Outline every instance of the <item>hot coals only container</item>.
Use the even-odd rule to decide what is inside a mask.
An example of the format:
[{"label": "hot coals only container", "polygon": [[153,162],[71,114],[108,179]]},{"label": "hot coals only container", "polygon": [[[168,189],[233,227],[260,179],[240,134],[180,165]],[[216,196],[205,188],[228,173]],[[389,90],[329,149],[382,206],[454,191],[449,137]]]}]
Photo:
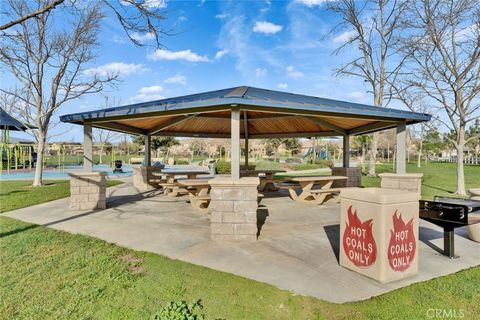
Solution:
[{"label": "hot coals only container", "polygon": [[416,193],[393,189],[369,188],[349,188],[341,191],[340,251],[339,258],[340,265],[383,283],[394,281],[417,274],[418,268],[419,203],[420,195]]}]

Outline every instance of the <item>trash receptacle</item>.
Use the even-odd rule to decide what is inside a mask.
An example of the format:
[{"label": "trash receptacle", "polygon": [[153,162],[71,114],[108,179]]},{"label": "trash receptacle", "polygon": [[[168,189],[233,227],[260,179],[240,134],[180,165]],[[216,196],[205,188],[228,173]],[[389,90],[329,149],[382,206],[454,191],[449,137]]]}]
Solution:
[{"label": "trash receptacle", "polygon": [[341,191],[340,251],[340,265],[383,283],[394,281],[416,274],[418,270],[418,245],[419,219],[419,194],[400,190],[375,188],[349,188]]}]

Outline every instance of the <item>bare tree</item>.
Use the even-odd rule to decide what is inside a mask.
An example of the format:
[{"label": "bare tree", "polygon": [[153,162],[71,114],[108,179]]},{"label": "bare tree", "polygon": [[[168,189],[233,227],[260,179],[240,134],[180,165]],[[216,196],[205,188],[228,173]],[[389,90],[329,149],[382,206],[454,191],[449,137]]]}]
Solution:
[{"label": "bare tree", "polygon": [[[161,37],[166,35],[170,35],[172,30],[164,30],[160,25],[165,18],[164,13],[165,1],[157,0],[102,0],[96,2],[96,6],[104,7],[112,12],[124,30],[129,39],[137,46],[142,46],[146,44],[138,39],[137,34],[150,34],[155,41],[157,48],[162,46],[160,41]],[[0,26],[0,32],[16,26],[30,19],[39,17],[44,14],[55,9],[59,10],[68,8],[73,4],[82,2],[75,0],[35,0],[30,2],[29,6],[18,15],[18,11],[8,9],[1,14],[6,15],[11,20]],[[11,19],[15,14],[16,18]]]},{"label": "bare tree", "polygon": [[[65,10],[48,11],[39,15],[34,19],[28,19],[18,24],[18,28],[12,28],[2,35],[2,46],[0,50],[0,60],[23,87],[23,91],[15,91],[1,90],[13,95],[23,102],[22,114],[33,124],[37,127],[36,136],[38,143],[37,165],[33,184],[37,186],[42,184],[42,166],[46,141],[52,117],[59,108],[66,103],[87,94],[100,92],[105,84],[116,80],[117,74],[111,74],[104,77],[85,75],[83,71],[86,64],[93,61],[95,57],[94,50],[97,46],[97,37],[103,16],[100,6],[95,4],[80,9],[73,4]],[[33,10],[31,2],[26,0],[10,0],[10,9],[20,17]],[[56,17],[63,16],[62,31],[55,27],[54,12]]]},{"label": "bare tree", "polygon": [[102,163],[103,161],[103,155],[105,147],[105,146],[113,140],[118,138],[121,134],[117,132],[115,132],[108,130],[98,129],[94,129],[92,134],[94,143],[98,144],[100,145],[99,158],[99,162]]},{"label": "bare tree", "polygon": [[[480,117],[480,101],[479,97],[480,89],[480,3],[476,0],[420,0],[411,4],[405,18],[405,28],[401,43],[402,54],[406,62],[394,81],[396,94],[400,97],[408,95],[419,96],[429,105],[437,122],[444,126],[451,135],[443,134],[443,138],[448,141],[457,150],[457,194],[466,195],[463,163],[464,159],[464,147],[470,141],[480,138],[478,133],[467,138],[465,132],[468,125]],[[407,101],[406,105],[413,108],[412,104]]]},{"label": "bare tree", "polygon": [[[378,107],[384,106],[384,101],[387,91],[388,79],[394,75],[402,64],[402,60],[396,59],[396,53],[394,49],[395,40],[401,28],[400,19],[405,11],[408,1],[396,0],[369,0],[360,2],[355,0],[340,0],[327,3],[328,9],[337,14],[341,22],[332,32],[344,31],[343,35],[345,39],[342,45],[335,50],[336,55],[347,49],[354,48],[348,53],[355,52],[356,57],[336,70],[336,75],[341,76],[345,75],[359,77],[369,84],[373,98],[373,104]],[[370,146],[370,157],[368,173],[371,177],[375,175],[375,169],[378,140],[378,134],[374,134]]]}]

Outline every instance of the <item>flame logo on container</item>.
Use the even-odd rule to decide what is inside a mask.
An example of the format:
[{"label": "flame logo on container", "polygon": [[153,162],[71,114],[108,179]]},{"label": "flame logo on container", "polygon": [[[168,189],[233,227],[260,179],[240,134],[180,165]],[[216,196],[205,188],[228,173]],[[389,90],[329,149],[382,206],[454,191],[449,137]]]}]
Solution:
[{"label": "flame logo on container", "polygon": [[347,211],[348,221],[346,224],[346,228],[343,235],[343,245],[344,251],[349,260],[356,266],[363,268],[371,266],[375,262],[377,254],[377,249],[375,239],[374,239],[372,230],[373,224],[373,218],[363,222],[358,218],[357,211],[352,212],[352,206],[350,206]]},{"label": "flame logo on container", "polygon": [[397,210],[392,217],[393,221],[393,230],[390,229],[391,235],[388,247],[388,259],[390,267],[395,271],[403,272],[409,268],[414,258],[416,250],[416,242],[413,227],[413,218],[411,219],[405,224],[401,214],[397,214]]}]

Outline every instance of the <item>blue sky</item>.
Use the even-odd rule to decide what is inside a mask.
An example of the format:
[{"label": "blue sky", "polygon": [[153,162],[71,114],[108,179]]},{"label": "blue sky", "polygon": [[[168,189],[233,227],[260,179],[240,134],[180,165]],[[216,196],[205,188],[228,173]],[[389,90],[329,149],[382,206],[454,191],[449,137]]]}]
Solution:
[{"label": "blue sky", "polygon": [[[246,85],[370,104],[372,100],[362,79],[354,78],[335,78],[333,70],[349,58],[348,54],[337,56],[333,55],[334,50],[346,36],[348,31],[340,30],[332,34],[328,34],[338,22],[333,15],[325,10],[324,0],[295,0],[291,1],[168,1],[164,3],[167,17],[165,27],[175,26],[176,35],[162,38],[165,49],[155,51],[152,46],[136,47],[131,43],[113,17],[107,17],[101,35],[101,44],[96,61],[87,72],[104,72],[115,71],[120,74],[121,84],[102,93],[115,105],[126,104],[224,88],[239,85]],[[104,96],[96,95],[80,99],[61,108],[57,115],[104,108]],[[81,126],[62,124],[55,127],[51,141],[82,141]],[[138,34],[137,38],[149,44],[149,34]],[[158,3],[163,1],[151,0]]]}]

